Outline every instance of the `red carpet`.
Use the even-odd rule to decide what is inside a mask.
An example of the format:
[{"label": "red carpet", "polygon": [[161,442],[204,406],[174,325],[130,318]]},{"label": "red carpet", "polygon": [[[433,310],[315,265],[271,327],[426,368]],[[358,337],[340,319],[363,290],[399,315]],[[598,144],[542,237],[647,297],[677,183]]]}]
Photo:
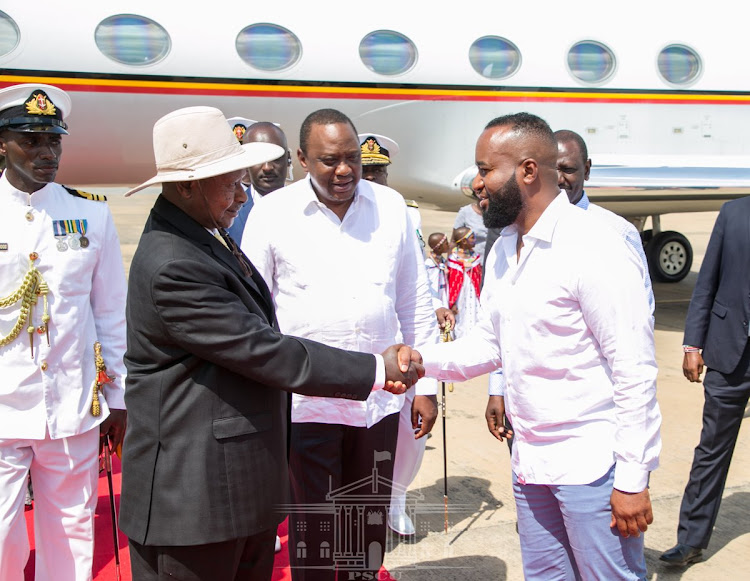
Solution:
[{"label": "red carpet", "polygon": [[[116,568],[107,479],[106,473],[102,472],[99,479],[98,492],[98,501],[95,519],[95,548],[93,570],[95,581],[116,581]],[[288,539],[287,522],[283,521],[278,532],[282,542],[282,551],[276,555],[274,573],[271,581],[291,581],[287,545]],[[120,551],[120,580],[125,581],[131,581],[130,566],[127,538],[118,530]],[[26,517],[31,549],[30,557],[25,570],[25,581],[34,581],[34,555],[33,510],[26,510]],[[112,462],[115,501],[119,511],[121,477],[120,463],[116,456]],[[381,569],[380,581],[393,581],[384,569]]]}]

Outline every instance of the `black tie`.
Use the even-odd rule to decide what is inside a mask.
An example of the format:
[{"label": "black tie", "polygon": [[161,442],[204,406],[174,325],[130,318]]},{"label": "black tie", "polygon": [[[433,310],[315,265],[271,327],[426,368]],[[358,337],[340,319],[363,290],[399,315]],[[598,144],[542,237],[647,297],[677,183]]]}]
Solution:
[{"label": "black tie", "polygon": [[223,228],[218,228],[218,231],[230,251],[238,261],[243,272],[246,277],[251,278],[252,274],[252,270],[250,266],[250,262],[233,239],[231,238]]}]

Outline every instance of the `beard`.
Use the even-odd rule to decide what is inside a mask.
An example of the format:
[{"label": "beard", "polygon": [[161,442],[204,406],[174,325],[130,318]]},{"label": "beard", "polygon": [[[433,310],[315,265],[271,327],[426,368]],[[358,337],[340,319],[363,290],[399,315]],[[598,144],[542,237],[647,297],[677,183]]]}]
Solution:
[{"label": "beard", "polygon": [[488,194],[488,205],[483,214],[483,222],[487,228],[494,228],[501,229],[515,222],[523,207],[523,199],[514,173],[503,185],[497,193],[493,194]]}]

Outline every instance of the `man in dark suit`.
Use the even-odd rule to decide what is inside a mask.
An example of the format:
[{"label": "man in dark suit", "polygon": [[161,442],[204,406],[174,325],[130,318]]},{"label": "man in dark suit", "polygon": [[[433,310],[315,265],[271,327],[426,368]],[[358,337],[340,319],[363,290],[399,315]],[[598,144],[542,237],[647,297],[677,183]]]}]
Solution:
[{"label": "man in dark suit", "polygon": [[311,341],[284,336],[278,330],[272,300],[264,281],[225,231],[247,197],[239,182],[245,168],[280,156],[282,148],[268,143],[238,144],[220,111],[209,107],[193,107],[172,112],[155,123],[154,146],[159,174],[127,194],[159,182],[163,189],[147,222],[131,266],[127,310],[128,332],[126,402],[131,414],[124,447],[120,527],[130,539],[133,579],[137,581],[173,578],[188,581],[270,580],[272,572],[276,527],[285,516],[278,507],[287,501],[287,462],[288,392],[363,400],[380,386],[400,393],[417,378],[419,365],[410,366],[395,346],[378,356],[339,350]]},{"label": "man in dark suit", "polygon": [[721,209],[711,236],[689,307],[685,326],[683,372],[689,381],[698,383],[705,363],[707,369],[704,381],[705,402],[700,442],[695,451],[689,480],[682,500],[678,530],[678,544],[661,555],[661,560],[674,565],[684,566],[702,558],[702,549],[707,548],[717,515],[736,440],[750,393],[750,349],[748,341],[748,322],[750,318],[750,201],[748,197],[726,203]]}]

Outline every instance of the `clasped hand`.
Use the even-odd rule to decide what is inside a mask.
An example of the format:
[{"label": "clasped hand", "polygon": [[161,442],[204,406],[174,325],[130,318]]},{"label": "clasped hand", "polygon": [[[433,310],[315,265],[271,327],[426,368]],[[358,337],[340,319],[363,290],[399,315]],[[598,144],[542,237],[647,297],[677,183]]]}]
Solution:
[{"label": "clasped hand", "polygon": [[385,364],[386,381],[384,388],[387,391],[396,394],[402,394],[424,376],[425,372],[420,354],[407,345],[401,344],[396,344],[387,348],[382,354]]}]

